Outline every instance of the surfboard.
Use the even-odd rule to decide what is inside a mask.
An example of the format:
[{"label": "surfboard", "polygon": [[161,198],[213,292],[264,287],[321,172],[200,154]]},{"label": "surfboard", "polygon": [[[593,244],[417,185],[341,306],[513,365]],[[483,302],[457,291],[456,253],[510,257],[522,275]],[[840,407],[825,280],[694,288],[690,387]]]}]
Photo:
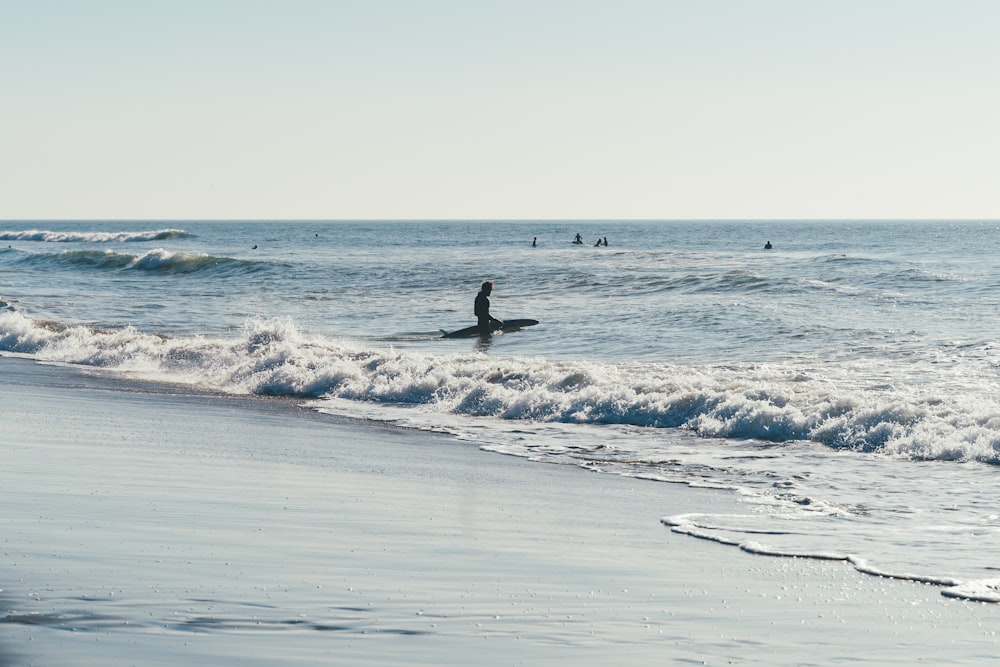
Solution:
[{"label": "surfboard", "polygon": [[[501,332],[511,332],[526,327],[537,325],[539,322],[533,319],[512,319],[510,320],[505,320],[502,328],[494,330],[494,333]],[[442,330],[443,338],[463,338],[479,336],[480,334],[478,326],[473,326],[451,332],[446,332]]]}]

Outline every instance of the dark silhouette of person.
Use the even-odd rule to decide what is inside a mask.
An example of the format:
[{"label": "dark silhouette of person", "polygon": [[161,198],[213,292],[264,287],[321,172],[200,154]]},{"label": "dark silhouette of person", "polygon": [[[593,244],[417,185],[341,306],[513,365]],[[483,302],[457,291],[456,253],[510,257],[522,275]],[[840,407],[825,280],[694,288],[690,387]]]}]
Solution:
[{"label": "dark silhouette of person", "polygon": [[503,326],[503,321],[493,318],[490,314],[490,306],[489,297],[492,292],[493,286],[493,281],[485,281],[475,299],[474,312],[477,318],[479,332],[481,336],[490,336],[494,330]]},{"label": "dark silhouette of person", "polygon": [[532,247],[537,247],[537,237],[534,237],[533,240]]},{"label": "dark silhouette of person", "polygon": [[583,242],[581,235],[577,233],[574,239],[573,243],[576,244],[582,244]]},{"label": "dark silhouette of person", "polygon": [[764,248],[765,249],[772,249],[772,245],[770,241],[768,240],[765,245]]},{"label": "dark silhouette of person", "polygon": [[607,237],[603,237],[603,246],[605,247],[609,246],[608,245]]}]

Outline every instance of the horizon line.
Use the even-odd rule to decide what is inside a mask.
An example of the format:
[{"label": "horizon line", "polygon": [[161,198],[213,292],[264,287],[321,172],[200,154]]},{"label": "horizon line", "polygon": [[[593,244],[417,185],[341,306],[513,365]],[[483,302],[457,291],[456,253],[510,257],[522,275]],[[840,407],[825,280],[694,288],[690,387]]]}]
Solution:
[{"label": "horizon line", "polygon": [[463,217],[421,218],[371,217],[343,218],[295,218],[185,217],[83,217],[79,218],[57,217],[41,217],[37,218],[0,218],[0,223],[27,222],[33,223],[44,222],[272,222],[276,223],[289,222],[341,223],[350,222],[467,222],[486,223],[497,222],[504,223],[571,222],[575,223],[684,222],[1000,222],[1000,218],[985,217],[923,218],[901,217],[897,218],[875,217],[870,218],[862,217],[758,217],[736,218],[693,217],[671,218],[542,218],[519,217],[515,218]]}]

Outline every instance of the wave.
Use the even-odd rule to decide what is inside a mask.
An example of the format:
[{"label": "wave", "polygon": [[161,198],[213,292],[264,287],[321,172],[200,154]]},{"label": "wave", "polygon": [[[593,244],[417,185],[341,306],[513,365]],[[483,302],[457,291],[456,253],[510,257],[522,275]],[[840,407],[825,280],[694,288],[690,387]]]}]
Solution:
[{"label": "wave", "polygon": [[961,579],[949,576],[923,575],[901,570],[888,569],[874,565],[865,559],[844,551],[779,547],[754,539],[727,536],[718,524],[730,521],[735,517],[723,515],[698,515],[690,514],[663,517],[660,522],[676,533],[736,548],[753,555],[844,562],[862,574],[941,587],[942,596],[976,602],[1000,603],[1000,578]]},{"label": "wave", "polygon": [[86,232],[71,232],[42,230],[0,231],[0,240],[9,241],[109,243],[114,242],[142,242],[166,240],[193,236],[189,232],[179,229],[160,229],[162,230],[142,231],[100,232],[96,231]]},{"label": "wave", "polygon": [[699,274],[694,274],[678,279],[675,284],[676,289],[684,291],[713,293],[728,292],[753,292],[779,288],[781,285],[776,285],[774,280],[743,269],[737,269],[728,271]]},{"label": "wave", "polygon": [[88,268],[110,270],[125,270],[169,274],[202,272],[247,274],[263,270],[270,265],[264,262],[201,254],[195,254],[169,251],[162,248],[157,248],[144,253],[136,254],[124,253],[108,250],[79,250],[56,253],[28,254],[17,261],[24,265],[37,267]]},{"label": "wave", "polygon": [[301,332],[291,320],[253,320],[237,335],[223,339],[203,336],[169,338],[128,327],[110,332],[35,321],[20,311],[0,311],[0,351],[23,354],[42,360],[94,366],[174,382],[188,383],[224,393],[362,402],[377,406],[418,408],[431,414],[486,417],[515,422],[603,425],[682,430],[704,438],[749,439],[773,443],[812,441],[834,449],[886,454],[920,460],[1000,462],[1000,404],[991,397],[945,385],[938,389],[920,384],[910,387],[850,382],[846,370],[839,379],[826,369],[762,365],[713,367],[577,361],[555,362],[540,358],[493,359],[484,355],[434,355],[409,351],[379,350]]}]

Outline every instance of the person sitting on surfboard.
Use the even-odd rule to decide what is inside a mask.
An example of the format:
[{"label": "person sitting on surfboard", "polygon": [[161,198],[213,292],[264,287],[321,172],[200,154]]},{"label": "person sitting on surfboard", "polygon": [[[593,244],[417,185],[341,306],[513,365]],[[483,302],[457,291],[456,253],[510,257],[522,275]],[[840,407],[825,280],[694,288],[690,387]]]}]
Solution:
[{"label": "person sitting on surfboard", "polygon": [[492,291],[493,287],[493,281],[485,281],[475,299],[474,312],[477,318],[479,331],[480,335],[491,335],[493,330],[501,328],[504,325],[502,321],[492,317],[490,314],[490,303],[488,298]]}]

